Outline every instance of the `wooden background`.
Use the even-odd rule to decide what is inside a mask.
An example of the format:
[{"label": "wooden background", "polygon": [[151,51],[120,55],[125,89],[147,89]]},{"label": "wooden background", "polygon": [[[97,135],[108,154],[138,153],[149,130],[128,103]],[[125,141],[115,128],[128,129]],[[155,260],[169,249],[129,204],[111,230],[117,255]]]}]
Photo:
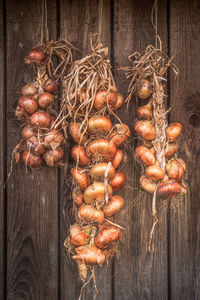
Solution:
[{"label": "wooden background", "polygon": [[[163,42],[163,49],[171,56],[178,50],[180,51],[175,60],[180,70],[179,78],[175,80],[172,74],[168,74],[168,92],[170,96],[168,103],[172,108],[169,117],[170,122],[179,121],[183,124],[183,133],[179,153],[187,162],[188,169],[185,178],[189,188],[188,194],[180,200],[169,203],[162,201],[157,202],[159,219],[153,243],[155,250],[152,254],[148,252],[148,239],[152,223],[151,210],[151,197],[144,194],[139,201],[135,201],[139,193],[138,188],[139,169],[135,167],[134,159],[129,155],[126,170],[129,179],[126,186],[121,193],[126,199],[125,213],[120,215],[117,220],[127,231],[120,246],[121,256],[114,259],[110,266],[105,266],[97,271],[97,282],[99,293],[96,300],[155,300],[200,300],[200,125],[200,2],[196,0],[158,0],[158,20],[159,33]],[[60,170],[43,167],[37,177],[34,177],[30,170],[26,171],[22,162],[16,165],[7,186],[3,188],[10,166],[11,151],[20,139],[20,130],[9,116],[14,111],[21,86],[31,80],[30,72],[23,62],[24,57],[37,40],[37,32],[41,14],[40,1],[22,0],[0,1],[0,128],[1,148],[0,159],[1,163],[0,206],[0,299],[15,300],[69,300],[78,299],[81,283],[79,279],[75,263],[71,263],[64,253],[63,242],[69,228],[70,217],[65,213],[71,199],[63,197],[64,172]],[[154,31],[150,22],[150,13],[154,1],[142,0],[100,0],[48,0],[48,25],[51,38],[65,37],[85,53],[89,52],[89,35],[98,31],[102,23],[102,42],[109,47],[115,78],[120,91],[126,96],[128,84],[122,72],[116,70],[118,66],[124,66],[128,64],[127,56],[137,50],[144,50],[147,45],[154,42]],[[120,118],[131,126],[135,116],[135,104],[133,100],[128,111],[121,108]],[[95,292],[90,284],[82,299],[94,299]],[[70,162],[69,143],[65,155],[66,160]],[[130,146],[134,147],[134,138]]]}]

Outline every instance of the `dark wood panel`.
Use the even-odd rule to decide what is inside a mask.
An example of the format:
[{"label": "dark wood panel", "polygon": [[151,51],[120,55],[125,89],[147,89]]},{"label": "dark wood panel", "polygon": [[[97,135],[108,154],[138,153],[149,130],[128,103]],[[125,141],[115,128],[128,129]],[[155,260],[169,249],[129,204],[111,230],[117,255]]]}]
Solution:
[{"label": "dark wood panel", "polygon": [[172,108],[171,115],[171,122],[178,121],[183,124],[183,132],[180,144],[179,156],[183,158],[187,163],[186,183],[188,184],[188,194],[183,198],[178,201],[171,202],[177,208],[171,210],[170,223],[170,253],[171,299],[175,300],[184,299],[194,299],[196,300],[200,298],[200,231],[200,194],[199,190],[200,174],[200,161],[199,157],[200,153],[200,89],[199,81],[200,75],[200,53],[199,49],[200,39],[200,6],[199,1],[191,1],[185,0],[183,1],[170,1],[170,51],[172,56],[178,49],[180,51],[175,60],[179,68],[179,75],[176,81],[171,75],[171,92],[170,101]]},{"label": "dark wood panel", "polygon": [[[118,218],[118,223],[125,227],[127,231],[124,234],[123,242],[119,249],[121,253],[119,258],[115,260],[114,277],[114,299],[168,299],[168,270],[167,266],[168,262],[167,247],[167,213],[162,207],[163,204],[157,201],[157,208],[159,221],[155,229],[155,235],[153,241],[154,253],[149,253],[148,248],[149,235],[152,227],[151,205],[152,197],[147,195],[139,190],[139,183],[140,169],[136,168],[135,163],[132,157],[133,149],[136,145],[136,136],[133,136],[133,122],[136,117],[136,104],[133,97],[128,109],[121,109],[120,119],[130,126],[132,133],[132,138],[129,149],[127,149],[128,161],[126,171],[128,178],[126,186],[122,192],[126,203],[124,212]],[[154,31],[150,21],[150,16],[154,1],[146,1],[114,1],[114,65],[116,70],[120,66],[125,66],[129,64],[127,57],[135,51],[145,50],[147,45],[154,42]],[[166,1],[159,1],[158,19],[159,33],[163,41],[164,50],[166,49],[167,39],[167,14]],[[127,97],[128,82],[125,79],[123,72],[118,71],[115,77],[120,91]]]},{"label": "dark wood panel", "polygon": [[[66,1],[62,0],[60,3],[60,31],[61,37],[67,38],[73,44],[83,51],[83,55],[90,53],[90,45],[89,41],[91,34],[101,31],[102,32],[101,39],[102,43],[110,48],[110,35],[111,37],[110,29],[110,1],[103,0],[97,1],[80,1],[76,0],[72,1]],[[70,190],[71,186],[69,185],[68,189],[64,191],[67,195],[64,199],[61,194],[61,213],[62,217],[61,230],[61,299],[78,299],[82,284],[80,281],[76,263],[74,262],[64,253],[63,242],[69,231],[69,227],[72,220],[69,215],[67,209],[70,205],[71,198],[70,197]],[[97,268],[95,273],[96,273],[97,286],[99,293],[96,299],[102,299],[106,300],[112,298],[111,267],[104,266],[101,268]],[[93,287],[93,283],[89,284],[87,289],[84,293],[82,299],[94,299],[95,295],[95,291]],[[70,150],[72,146],[72,142],[70,138],[66,150],[69,163],[67,174],[67,176],[70,176],[70,170],[72,161],[70,157]],[[63,184],[65,175],[63,172],[61,175]],[[67,213],[63,216],[63,209]]]},{"label": "dark wood panel", "polygon": [[[49,167],[42,166],[38,174],[33,174],[30,170],[26,170],[24,165],[21,161],[14,169],[8,185],[7,220],[7,299],[11,300],[26,299],[40,300],[49,299],[58,299],[58,202],[57,170]],[[35,2],[28,0],[20,1],[6,0],[7,36],[7,103],[9,112],[13,112],[15,108],[20,92],[21,87],[32,79],[30,68],[24,65],[24,57],[28,52],[38,41],[39,36],[37,35],[41,18],[41,1]],[[20,139],[20,129],[14,121],[10,120],[7,127],[8,147],[8,161],[10,161],[11,153],[13,148]],[[48,1],[48,23],[51,38],[56,38],[56,1]]]},{"label": "dark wood panel", "polygon": [[4,130],[5,124],[5,117],[6,119],[5,110],[5,81],[6,79],[5,68],[5,25],[4,6],[2,1],[0,4],[0,67],[1,65],[0,72],[0,113],[1,111],[0,120],[0,145],[1,143],[0,152],[0,162],[1,166],[0,177],[0,250],[1,248],[0,255],[0,299],[4,300],[5,274],[4,270],[5,268],[5,255],[4,255],[6,251],[5,246],[5,229],[4,225],[5,223],[5,217],[4,213],[5,209],[5,196],[6,190],[4,189],[5,171],[5,161],[6,157],[4,156],[5,152],[5,141],[6,135]]}]

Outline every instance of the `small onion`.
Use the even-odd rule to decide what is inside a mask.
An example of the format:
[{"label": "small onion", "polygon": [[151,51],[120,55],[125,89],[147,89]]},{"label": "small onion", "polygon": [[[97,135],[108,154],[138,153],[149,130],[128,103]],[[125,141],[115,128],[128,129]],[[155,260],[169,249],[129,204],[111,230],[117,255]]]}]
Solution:
[{"label": "small onion", "polygon": [[165,155],[167,157],[169,157],[173,155],[177,152],[178,148],[178,145],[175,143],[169,143],[168,145],[168,149]]},{"label": "small onion", "polygon": [[154,140],[156,135],[155,127],[153,125],[152,121],[146,120],[142,120],[135,122],[134,127],[135,131],[140,135],[146,140]]},{"label": "small onion", "polygon": [[[90,173],[90,175],[93,180],[97,180],[101,178],[103,178],[104,180],[105,174],[105,173],[108,167],[108,163],[104,162],[100,163],[98,163],[94,165],[91,169],[89,175]],[[115,174],[115,168],[111,165],[108,170],[107,177],[109,179],[113,178]]]},{"label": "small onion", "polygon": [[76,202],[77,206],[80,206],[84,203],[83,198],[83,194],[79,192],[78,192],[74,189],[72,193],[72,198],[75,204]]},{"label": "small onion", "polygon": [[166,181],[160,183],[157,190],[157,195],[162,198],[167,198],[181,193],[181,188],[180,184],[176,181],[172,179],[170,179]]},{"label": "small onion", "polygon": [[116,129],[116,133],[115,131],[111,137],[111,140],[118,146],[119,146],[127,140],[127,139],[130,135],[130,131],[129,127],[125,124],[118,124],[114,126],[117,128]]},{"label": "small onion", "polygon": [[22,134],[21,132],[23,138],[26,139],[32,138],[31,137],[36,135],[36,133],[32,127],[28,125],[27,125],[23,127],[22,132]]},{"label": "small onion", "polygon": [[180,134],[182,130],[182,125],[179,123],[172,123],[167,127],[166,131],[166,135],[169,142],[174,142]]},{"label": "small onion", "polygon": [[178,181],[180,181],[181,180],[186,169],[186,167],[185,162],[181,159],[172,159],[168,161],[166,166],[166,170],[169,178],[174,179]]},{"label": "small onion", "polygon": [[102,109],[102,108],[108,104],[108,105],[113,106],[116,104],[117,100],[117,93],[115,91],[109,90],[111,91],[105,90],[99,90],[96,94],[94,101],[94,107],[98,110]]},{"label": "small onion", "polygon": [[25,97],[21,97],[18,102],[18,106],[28,113],[31,114],[32,114],[37,111],[38,107],[37,101],[32,98],[29,96],[23,96]]},{"label": "small onion", "polygon": [[72,168],[71,171],[72,176],[74,179],[76,183],[80,189],[81,190],[83,191],[84,190],[87,188],[90,182],[89,178],[87,174],[84,170],[85,169],[79,168]]},{"label": "small onion", "polygon": [[55,166],[62,158],[63,156],[63,149],[60,147],[59,147],[54,150],[46,150],[45,154],[43,156],[44,161],[45,159],[46,164],[50,166],[51,167]]},{"label": "small onion", "polygon": [[117,102],[112,106],[112,110],[117,110],[122,106],[124,102],[124,98],[122,94],[118,93],[117,94]]},{"label": "small onion", "polygon": [[95,240],[94,241],[96,246],[101,249],[105,249],[110,246],[113,242],[117,242],[116,241],[121,239],[122,236],[120,230],[117,228],[113,226],[106,228],[102,228],[95,238]]},{"label": "small onion", "polygon": [[86,152],[90,158],[91,155],[94,159],[96,157],[97,159],[102,158],[107,161],[109,161],[113,159],[116,153],[117,149],[115,144],[111,141],[104,139],[97,139],[89,143],[86,149]]},{"label": "small onion", "polygon": [[116,153],[112,161],[112,164],[115,169],[117,169],[120,165],[123,160],[123,155],[124,157],[123,151],[120,149],[119,148],[116,152]]},{"label": "small onion", "polygon": [[55,94],[58,90],[58,84],[52,79],[48,79],[45,84],[44,88],[43,88],[45,92],[51,93]]},{"label": "small onion", "polygon": [[122,208],[124,204],[124,200],[121,196],[117,195],[113,195],[115,196],[112,196],[110,200],[107,202],[109,203],[103,206],[103,210],[105,217],[110,217],[114,215],[119,212],[121,208]]},{"label": "small onion", "polygon": [[109,118],[105,116],[94,116],[89,119],[88,126],[89,131],[94,134],[99,133],[105,134],[109,132],[111,129],[112,128],[112,124]]},{"label": "small onion", "polygon": [[121,171],[117,171],[119,172],[116,172],[115,176],[109,181],[109,183],[113,189],[114,193],[115,192],[122,188],[126,180],[126,176],[125,172]]},{"label": "small onion", "polygon": [[54,95],[50,93],[46,92],[41,94],[40,95],[38,99],[38,103],[41,108],[45,108],[50,105],[54,102]]},{"label": "small onion", "polygon": [[144,106],[140,106],[137,111],[137,113],[141,119],[147,120],[151,120],[153,116],[152,106],[151,103],[148,103],[148,104]]},{"label": "small onion", "polygon": [[156,161],[155,156],[152,152],[151,150],[146,147],[142,146],[138,146],[135,151],[136,157],[140,157],[139,158],[145,165],[149,166],[154,165]]},{"label": "small onion", "polygon": [[83,220],[84,221],[88,222],[93,221],[93,222],[102,223],[104,220],[104,214],[102,210],[101,209],[97,209],[93,207],[90,205],[82,205],[79,209],[78,214],[79,218]]},{"label": "small onion", "polygon": [[39,66],[40,65],[44,64],[45,60],[45,55],[43,50],[38,48],[34,48],[28,53],[28,57],[27,55],[24,60],[26,64],[34,64]]},{"label": "small onion", "polygon": [[37,88],[34,83],[28,83],[30,84],[26,84],[22,89],[22,91],[21,91],[23,96],[33,96],[37,94]]},{"label": "small onion", "polygon": [[[94,183],[90,185],[85,189],[83,197],[85,202],[85,203],[90,204],[94,202],[95,201],[97,201],[99,205],[103,205],[105,201],[106,187],[104,183],[102,182],[94,182]],[[108,183],[107,187],[107,191],[109,199],[112,196],[113,190],[112,188]]]},{"label": "small onion", "polygon": [[91,245],[89,245],[75,248],[76,253],[77,254],[72,256],[72,259],[79,260],[77,261],[83,262],[87,265],[94,265],[99,264],[97,265],[102,266],[105,260],[105,256],[104,252],[100,249],[99,249],[93,244]]},{"label": "small onion", "polygon": [[30,137],[27,141],[27,146],[29,150],[33,152],[33,153],[37,155],[41,155],[45,153],[46,149],[44,145],[40,143],[40,142],[36,136],[34,136]]},{"label": "small onion", "polygon": [[39,111],[35,112],[35,113],[31,115],[30,119],[30,123],[32,126],[36,126],[42,128],[49,128],[51,124],[52,120],[51,116],[46,112],[44,111]]},{"label": "small onion", "polygon": [[82,88],[78,90],[77,95],[76,94],[78,102],[83,103],[86,101],[87,97],[86,92],[86,90],[83,86]]},{"label": "small onion", "polygon": [[44,143],[45,147],[54,149],[58,147],[64,140],[64,137],[61,132],[55,129],[50,130],[45,136],[44,139]]},{"label": "small onion", "polygon": [[79,165],[84,166],[88,166],[90,163],[90,159],[87,157],[85,148],[83,146],[77,145],[73,147],[71,151],[71,154],[73,158]]},{"label": "small onion", "polygon": [[136,95],[141,99],[145,99],[149,98],[153,91],[152,85],[150,81],[148,80],[141,80],[137,83],[136,90]]},{"label": "small onion", "polygon": [[79,226],[81,225],[75,224],[70,227],[70,243],[75,246],[81,246],[88,245],[89,243],[90,238],[90,234],[91,228],[87,226],[88,227],[83,227]]},{"label": "small onion", "polygon": [[152,165],[152,166],[147,167],[146,171],[146,175],[151,179],[155,181],[158,181],[163,179],[165,175],[165,173],[160,167],[156,165]]},{"label": "small onion", "polygon": [[148,177],[144,175],[143,174],[140,178],[140,186],[146,191],[150,193],[153,193],[156,189],[157,184],[156,182],[152,180]]},{"label": "small onion", "polygon": [[79,123],[70,123],[69,128],[70,133],[72,137],[77,144],[81,144],[82,145],[86,142],[88,138],[87,137],[85,133],[84,136],[80,130],[80,128],[81,124]]},{"label": "small onion", "polygon": [[25,164],[33,168],[36,168],[40,166],[42,162],[42,156],[39,156],[32,153],[27,149],[23,152],[22,158]]}]

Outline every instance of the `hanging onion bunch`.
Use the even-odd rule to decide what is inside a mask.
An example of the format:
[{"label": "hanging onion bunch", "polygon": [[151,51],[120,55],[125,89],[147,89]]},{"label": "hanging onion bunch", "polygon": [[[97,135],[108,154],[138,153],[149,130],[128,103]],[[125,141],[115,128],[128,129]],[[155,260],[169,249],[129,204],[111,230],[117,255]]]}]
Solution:
[{"label": "hanging onion bunch", "polygon": [[115,193],[124,186],[126,175],[121,169],[122,165],[125,160],[125,156],[123,148],[130,134],[130,130],[126,124],[121,123],[113,125],[109,116],[112,112],[120,107],[123,103],[123,96],[118,93],[112,76],[110,62],[105,56],[107,49],[97,45],[93,50],[92,54],[74,63],[71,72],[64,81],[64,85],[62,109],[62,119],[71,116],[72,120],[69,125],[69,132],[76,144],[71,151],[71,155],[75,162],[71,170],[71,174],[73,179],[73,187],[72,196],[76,213],[76,224],[72,225],[70,229],[70,235],[65,241],[65,245],[72,254],[78,265],[80,276],[83,282],[87,280],[88,269],[93,270],[94,265],[102,266],[104,261],[110,259],[117,251],[117,243],[121,238],[120,226],[114,223],[114,217],[122,208],[124,204],[124,199]]},{"label": "hanging onion bunch", "polygon": [[18,162],[20,157],[20,152],[23,151],[22,158],[25,164],[32,168],[36,168],[40,166],[44,160],[47,165],[52,167],[56,165],[60,164],[63,154],[62,144],[64,143],[65,139],[63,133],[62,128],[57,119],[57,114],[55,108],[55,104],[58,92],[58,82],[65,72],[68,65],[72,63],[72,47],[67,41],[62,40],[58,41],[54,41],[46,42],[41,45],[34,48],[27,55],[24,60],[26,64],[33,66],[36,73],[36,77],[34,81],[25,85],[21,91],[21,95],[18,101],[18,105],[15,112],[16,117],[21,121],[23,126],[22,131],[22,139],[13,152],[16,162]]}]

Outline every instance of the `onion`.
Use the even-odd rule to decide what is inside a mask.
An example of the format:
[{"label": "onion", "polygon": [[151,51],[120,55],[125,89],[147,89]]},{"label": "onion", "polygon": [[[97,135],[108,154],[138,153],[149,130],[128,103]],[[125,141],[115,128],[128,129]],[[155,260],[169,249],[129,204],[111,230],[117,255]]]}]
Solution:
[{"label": "onion", "polygon": [[37,88],[34,83],[28,83],[30,84],[26,84],[22,89],[22,91],[21,91],[23,96],[32,96],[36,95],[38,91],[37,92]]},{"label": "onion", "polygon": [[102,228],[95,238],[95,242],[94,240],[96,246],[101,249],[104,249],[108,247],[114,242],[115,242],[120,239],[121,239],[122,236],[120,230],[117,228],[113,226],[112,227],[106,228]]},{"label": "onion", "polygon": [[115,214],[120,211],[120,210],[123,206],[124,204],[124,200],[121,196],[117,195],[113,195],[115,196],[112,196],[110,200],[109,199],[108,204],[103,206],[103,210],[105,217],[110,217],[114,215]]},{"label": "onion", "polygon": [[77,145],[73,147],[71,151],[71,154],[73,158],[79,165],[84,166],[88,166],[90,163],[90,159],[87,157],[86,152],[83,146]]},{"label": "onion", "polygon": [[140,135],[146,140],[154,140],[156,135],[155,127],[153,125],[152,121],[146,120],[142,120],[135,122],[134,127],[135,131]]},{"label": "onion", "polygon": [[33,129],[33,128],[28,125],[27,125],[23,127],[22,132],[22,136],[24,139],[28,139],[31,138],[31,137],[36,135],[36,133]]},{"label": "onion", "polygon": [[99,133],[105,134],[109,132],[111,129],[112,128],[112,124],[109,118],[105,116],[94,116],[89,119],[88,126],[89,131],[94,134]]},{"label": "onion", "polygon": [[[108,163],[104,162],[100,163],[98,163],[93,166],[90,171],[90,173],[89,173],[93,180],[97,180],[101,178],[104,179],[105,173],[107,169],[108,165]],[[115,174],[115,168],[111,165],[109,169],[108,170],[107,178],[109,179],[113,178],[113,177]]]},{"label": "onion", "polygon": [[73,259],[83,262],[88,265],[93,265],[97,264],[100,266],[102,266],[105,260],[105,256],[104,252],[100,249],[98,249],[93,243],[92,245],[84,246],[75,248],[76,254],[77,255],[72,256],[72,260]]},{"label": "onion", "polygon": [[54,95],[50,93],[46,92],[41,94],[40,95],[38,101],[38,103],[41,108],[45,108],[54,102]]},{"label": "onion", "polygon": [[88,186],[90,181],[88,176],[86,172],[84,172],[84,169],[80,168],[72,168],[71,171],[72,176],[74,179],[76,183],[80,189],[81,190],[85,190]]},{"label": "onion", "polygon": [[64,140],[64,137],[61,132],[55,129],[50,130],[45,136],[44,139],[44,143],[45,147],[54,149],[58,147]]},{"label": "onion", "polygon": [[77,224],[75,224],[70,227],[70,243],[75,246],[81,246],[88,245],[89,243],[90,237],[91,227],[88,226],[82,227],[79,225]]},{"label": "onion", "polygon": [[89,143],[86,149],[86,154],[87,152],[88,156],[96,157],[97,159],[101,158],[107,161],[109,161],[113,159],[115,155],[117,149],[115,144],[111,141],[104,139],[97,139]]},{"label": "onion", "polygon": [[104,106],[108,104],[108,105],[113,106],[116,104],[117,100],[117,93],[114,91],[110,90],[109,92],[106,90],[99,90],[96,94],[94,101],[94,107],[98,110],[102,109]]},{"label": "onion", "polygon": [[122,188],[125,182],[126,178],[126,174],[122,171],[118,171],[115,175],[109,182],[109,183],[113,189],[114,192],[118,191],[121,187]]},{"label": "onion", "polygon": [[49,128],[51,124],[52,119],[50,115],[47,112],[43,111],[39,111],[35,112],[35,113],[31,115],[30,120],[30,124],[34,126],[37,126],[41,128]]},{"label": "onion", "polygon": [[44,161],[45,159],[46,164],[50,166],[51,167],[55,166],[56,164],[57,163],[62,159],[63,155],[63,149],[60,147],[59,147],[54,150],[46,150],[45,154],[43,156]]},{"label": "onion", "polygon": [[166,170],[169,178],[174,179],[178,181],[180,181],[181,180],[186,169],[186,167],[185,162],[181,159],[172,159],[168,161],[166,166]]},{"label": "onion", "polygon": [[141,119],[147,120],[151,120],[153,116],[152,106],[151,103],[148,103],[148,104],[144,106],[140,106],[137,111],[137,113]]},{"label": "onion", "polygon": [[[102,182],[94,182],[94,183],[90,185],[86,188],[83,196],[85,203],[90,204],[94,202],[94,201],[98,202],[99,205],[103,205],[105,201],[106,187],[104,183]],[[110,198],[111,197],[113,192],[112,188],[108,183],[107,188],[108,198]]]},{"label": "onion", "polygon": [[179,123],[172,123],[167,127],[166,131],[166,135],[169,142],[174,142],[180,134],[182,130],[182,125]]},{"label": "onion", "polygon": [[148,80],[141,80],[137,83],[136,90],[136,95],[141,99],[145,99],[149,98],[153,91],[152,85],[150,81]]},{"label": "onion", "polygon": [[116,153],[112,161],[112,164],[115,169],[117,169],[120,165],[123,159],[123,151],[120,149],[119,148],[116,152]]},{"label": "onion", "polygon": [[151,150],[143,146],[138,146],[135,151],[136,157],[140,157],[139,158],[145,165],[149,166],[154,165],[156,161],[155,158],[154,154],[151,151]]},{"label": "onion", "polygon": [[120,108],[123,104],[124,102],[124,98],[122,94],[118,93],[117,94],[117,102],[112,106],[112,110],[116,110]]},{"label": "onion", "polygon": [[102,223],[104,219],[104,214],[102,210],[98,209],[95,208],[90,205],[83,205],[79,208],[78,217],[87,222],[93,221],[92,222]]},{"label": "onion", "polygon": [[87,140],[88,139],[86,135],[85,134],[83,135],[81,131],[80,133],[80,128],[81,124],[79,123],[70,123],[69,128],[70,133],[72,137],[77,144],[79,144],[83,145]]},{"label": "onion", "polygon": [[55,94],[58,90],[58,84],[52,79],[48,79],[46,83],[45,82],[44,91],[49,93],[53,93]]},{"label": "onion", "polygon": [[165,155],[167,157],[169,157],[173,155],[177,152],[178,148],[178,145],[174,143],[169,143],[168,145],[168,149]]},{"label": "onion", "polygon": [[74,189],[72,193],[72,198],[75,204],[76,202],[77,206],[80,206],[84,203],[83,198],[83,194],[79,192],[76,192],[78,191]]},{"label": "onion", "polygon": [[45,153],[46,149],[44,145],[40,143],[37,137],[35,136],[30,137],[27,141],[27,146],[30,151],[34,151],[32,152],[37,155],[41,155]]},{"label": "onion", "polygon": [[51,122],[51,126],[49,126],[53,129],[55,129],[60,130],[61,128],[61,124],[58,119],[56,122],[56,118],[53,116],[51,116],[52,121]]},{"label": "onion", "polygon": [[160,167],[156,165],[151,165],[153,166],[149,166],[146,170],[146,175],[151,179],[155,181],[158,181],[163,179],[165,175],[165,173]]},{"label": "onion", "polygon": [[25,164],[33,168],[36,168],[40,166],[42,162],[42,157],[34,154],[30,152],[30,151],[26,149],[23,153],[22,158]]},{"label": "onion", "polygon": [[28,113],[31,114],[32,114],[37,111],[38,107],[37,101],[32,98],[29,96],[23,96],[25,97],[21,97],[18,102],[18,106]]},{"label": "onion", "polygon": [[144,175],[143,174],[140,178],[140,186],[146,191],[150,193],[152,193],[156,190],[157,184],[157,183],[152,180],[148,177]]},{"label": "onion", "polygon": [[34,48],[28,53],[28,57],[27,55],[24,60],[26,64],[34,64],[39,66],[40,65],[44,64],[45,60],[45,55],[43,50],[38,48]]},{"label": "onion", "polygon": [[87,97],[86,92],[86,90],[83,86],[79,91],[78,89],[77,96],[76,94],[78,102],[83,103],[86,101]]},{"label": "onion", "polygon": [[118,146],[119,146],[127,140],[127,137],[131,136],[130,135],[130,131],[129,127],[125,124],[117,124],[116,126],[115,124],[116,130],[117,131],[111,136],[111,140]]},{"label": "onion", "polygon": [[160,183],[157,190],[157,195],[161,197],[162,198],[167,198],[181,193],[181,187],[179,183],[172,179],[165,181]]}]

